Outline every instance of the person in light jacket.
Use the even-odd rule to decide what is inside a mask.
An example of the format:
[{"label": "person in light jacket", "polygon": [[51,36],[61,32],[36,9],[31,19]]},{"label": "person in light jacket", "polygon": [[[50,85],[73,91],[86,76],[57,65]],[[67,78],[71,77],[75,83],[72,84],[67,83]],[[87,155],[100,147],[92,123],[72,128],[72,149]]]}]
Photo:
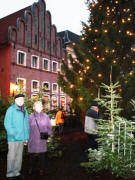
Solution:
[{"label": "person in light jacket", "polygon": [[96,119],[100,118],[99,117],[99,111],[98,104],[95,102],[94,102],[91,107],[87,110],[85,118],[84,130],[86,134],[87,132],[88,138],[89,148],[93,149],[97,149],[98,145],[96,139],[97,138],[96,127],[97,126]]},{"label": "person in light jacket", "polygon": [[40,175],[43,175],[45,167],[45,158],[47,150],[47,140],[43,139],[40,138],[40,132],[44,132],[48,133],[49,137],[52,133],[52,127],[50,121],[50,119],[48,115],[42,112],[43,108],[42,102],[38,101],[37,100],[34,104],[33,109],[34,109],[34,113],[29,116],[29,117],[30,137],[28,143],[28,151],[30,155],[30,169],[29,174],[33,174],[36,172],[37,168],[37,160],[39,163],[39,169]]},{"label": "person in light jacket", "polygon": [[24,144],[26,144],[29,138],[29,130],[28,115],[27,111],[24,107],[24,95],[22,94],[17,94],[15,97],[15,103],[9,107],[6,113],[4,121],[4,125],[7,132],[8,145],[7,164],[7,171],[6,175],[7,179],[24,179],[23,175],[20,174],[22,163],[23,150]]}]

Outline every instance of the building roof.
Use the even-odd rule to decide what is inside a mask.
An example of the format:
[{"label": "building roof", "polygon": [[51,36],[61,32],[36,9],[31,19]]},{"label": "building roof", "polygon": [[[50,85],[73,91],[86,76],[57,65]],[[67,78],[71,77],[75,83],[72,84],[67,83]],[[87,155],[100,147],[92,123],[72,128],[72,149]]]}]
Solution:
[{"label": "building roof", "polygon": [[63,47],[64,47],[69,44],[73,43],[80,44],[80,36],[68,30],[64,30],[66,31],[62,31],[56,34],[60,37],[61,37],[63,45]]},{"label": "building roof", "polygon": [[16,28],[16,21],[18,17],[20,17],[24,18],[24,14],[25,10],[29,10],[31,6],[29,6],[12,14],[0,19],[0,44],[6,43],[8,40],[8,27],[11,26],[15,26]]}]

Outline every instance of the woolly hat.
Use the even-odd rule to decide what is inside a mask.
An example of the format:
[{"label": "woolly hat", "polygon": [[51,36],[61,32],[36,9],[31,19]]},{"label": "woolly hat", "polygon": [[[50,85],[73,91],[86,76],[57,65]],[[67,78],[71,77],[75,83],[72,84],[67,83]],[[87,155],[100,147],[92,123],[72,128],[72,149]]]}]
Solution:
[{"label": "woolly hat", "polygon": [[91,104],[91,106],[97,106],[98,107],[99,106],[97,102],[95,101],[94,100]]},{"label": "woolly hat", "polygon": [[15,99],[20,97],[24,97],[24,94],[17,94],[15,97]]}]

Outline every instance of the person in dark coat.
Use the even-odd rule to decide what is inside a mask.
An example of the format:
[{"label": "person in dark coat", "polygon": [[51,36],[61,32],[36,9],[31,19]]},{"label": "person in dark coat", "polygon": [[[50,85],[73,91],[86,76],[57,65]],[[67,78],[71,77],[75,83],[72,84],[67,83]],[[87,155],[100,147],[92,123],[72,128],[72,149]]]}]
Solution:
[{"label": "person in dark coat", "polygon": [[99,111],[98,104],[95,102],[94,102],[91,107],[87,110],[86,114],[85,119],[84,131],[86,132],[88,136],[88,140],[89,148],[93,149],[97,149],[98,147],[98,145],[96,139],[97,138],[96,127],[97,126],[96,119],[100,118],[99,117]]},{"label": "person in dark coat", "polygon": [[34,109],[34,113],[29,116],[29,117],[30,137],[28,143],[28,151],[30,154],[30,169],[29,174],[35,173],[35,172],[37,168],[37,161],[39,162],[40,174],[41,175],[43,174],[45,166],[46,165],[45,158],[47,150],[47,139],[41,139],[40,136],[40,132],[45,132],[49,135],[47,136],[51,136],[52,132],[52,127],[50,121],[50,119],[48,115],[42,112],[43,108],[42,102],[38,101],[37,100],[34,104],[33,109]]}]

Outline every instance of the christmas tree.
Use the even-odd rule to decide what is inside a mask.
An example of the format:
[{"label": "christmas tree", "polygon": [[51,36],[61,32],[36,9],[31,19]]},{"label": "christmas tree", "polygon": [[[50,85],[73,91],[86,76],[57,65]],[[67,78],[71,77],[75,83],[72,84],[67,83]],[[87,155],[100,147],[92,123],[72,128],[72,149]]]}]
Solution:
[{"label": "christmas tree", "polygon": [[122,97],[121,101],[123,109],[127,110],[131,98],[135,97],[135,88],[134,84],[135,76],[135,15],[135,0],[100,0],[94,1],[87,0],[87,4],[90,15],[87,24],[83,22],[83,27],[80,46],[75,46],[73,47],[76,54],[77,58],[70,57],[71,64],[72,68],[69,68],[67,64],[63,62],[62,70],[63,68],[64,73],[59,76],[59,84],[62,88],[73,100],[74,104],[83,110],[87,109],[89,105],[90,101],[93,97],[97,97],[98,89],[102,82],[109,85],[110,77],[110,71],[112,66],[112,82],[116,82],[119,81],[120,85],[118,89]]},{"label": "christmas tree", "polygon": [[[87,168],[89,170],[95,172],[102,170],[106,170],[116,175],[124,178],[124,179],[132,177],[135,177],[135,140],[134,136],[135,132],[135,122],[132,122],[124,118],[119,115],[121,110],[122,110],[119,106],[119,102],[121,98],[119,94],[116,93],[118,88],[119,88],[119,84],[117,83],[113,84],[112,81],[109,86],[104,84],[103,83],[101,87],[105,90],[105,94],[98,97],[97,100],[100,106],[104,108],[105,108],[105,112],[103,116],[103,119],[97,119],[97,131],[98,139],[97,137],[98,145],[98,149],[92,150],[94,149],[89,149],[89,162],[81,163],[82,166]],[[129,103],[133,104],[132,109],[135,110],[135,101],[133,100]]]}]

